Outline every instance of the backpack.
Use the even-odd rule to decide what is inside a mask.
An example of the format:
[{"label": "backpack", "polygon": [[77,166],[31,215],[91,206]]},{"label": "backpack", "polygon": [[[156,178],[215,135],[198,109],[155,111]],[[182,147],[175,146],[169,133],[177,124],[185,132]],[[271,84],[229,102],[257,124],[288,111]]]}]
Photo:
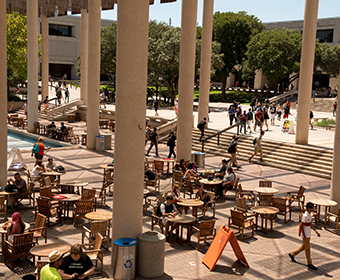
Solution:
[{"label": "backpack", "polygon": [[156,142],[156,137],[157,133],[156,132],[152,132],[150,135],[150,138],[151,142]]},{"label": "backpack", "polygon": [[65,173],[66,172],[64,167],[60,165],[58,167],[57,165],[56,171],[60,173]]},{"label": "backpack", "polygon": [[9,184],[5,186],[5,191],[10,193],[11,192],[16,192],[17,190],[17,186],[13,184]]},{"label": "backpack", "polygon": [[156,214],[159,218],[160,217],[162,216],[161,209],[160,208],[163,203],[161,203],[157,206],[157,210]]},{"label": "backpack", "polygon": [[313,112],[311,110],[310,112],[310,118],[313,118],[314,116]]},{"label": "backpack", "polygon": [[32,153],[37,154],[35,153],[39,153],[40,149],[39,148],[39,143],[35,143],[33,146],[32,151]]},{"label": "backpack", "polygon": [[256,145],[257,141],[257,137],[253,139],[253,145]]},{"label": "backpack", "polygon": [[153,171],[149,169],[150,170],[145,171],[145,176],[147,176],[148,180],[154,180],[156,175]]},{"label": "backpack", "polygon": [[228,149],[228,153],[232,154],[236,152],[236,149],[235,144],[237,143],[233,142],[235,143],[231,143]]},{"label": "backpack", "polygon": [[201,121],[197,124],[197,128],[200,130],[203,130],[204,126],[204,125],[203,121]]}]

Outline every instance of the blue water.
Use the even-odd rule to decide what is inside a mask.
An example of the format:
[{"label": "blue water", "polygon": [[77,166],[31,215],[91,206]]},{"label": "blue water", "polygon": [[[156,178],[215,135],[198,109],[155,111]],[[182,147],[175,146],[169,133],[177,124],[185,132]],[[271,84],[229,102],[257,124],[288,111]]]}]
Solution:
[{"label": "blue water", "polygon": [[[33,144],[37,142],[39,136],[24,135],[20,133],[16,133],[12,131],[8,131],[8,136],[7,145],[8,145],[7,149],[11,151],[12,147],[16,147],[20,149],[21,150],[31,150],[33,146]],[[44,137],[44,142],[45,147],[49,147],[53,148],[58,147],[63,147],[68,146],[68,145],[61,143],[57,143],[50,141]]]}]

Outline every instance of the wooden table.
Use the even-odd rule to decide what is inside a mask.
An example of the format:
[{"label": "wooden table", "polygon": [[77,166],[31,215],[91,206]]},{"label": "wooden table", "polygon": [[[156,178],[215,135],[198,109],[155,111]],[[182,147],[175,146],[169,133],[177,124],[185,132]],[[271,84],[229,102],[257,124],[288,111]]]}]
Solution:
[{"label": "wooden table", "polygon": [[[104,171],[103,172],[103,185],[107,184],[107,185],[109,188],[108,196],[112,196],[113,194],[112,190],[111,192],[111,186],[110,188],[111,183],[113,183],[114,173],[114,165],[110,165],[106,164],[107,165],[100,165],[100,169],[101,167]],[[112,182],[110,182],[107,180],[106,176],[107,172],[110,172],[110,177],[112,178]]]},{"label": "wooden table", "polygon": [[[0,230],[1,236],[2,245],[1,247],[3,253],[4,251],[4,244],[6,239],[7,241],[7,227],[6,227],[10,222],[11,224],[11,220],[8,221],[4,223],[0,224]],[[25,231],[26,231],[30,228],[30,224],[25,222],[24,221],[25,227]]]},{"label": "wooden table", "polygon": [[11,207],[12,211],[14,211],[14,207],[15,201],[14,195],[19,193],[18,191],[14,192],[10,192],[2,191],[0,192],[0,196],[5,196],[7,201],[8,201],[8,195],[11,199]]},{"label": "wooden table", "polygon": [[77,201],[81,199],[81,196],[76,194],[61,194],[59,195],[67,198],[63,198],[53,197],[53,199],[58,200],[64,203],[66,207],[62,207],[64,208],[64,218],[69,218],[69,206],[71,202],[73,202]]},{"label": "wooden table", "polygon": [[325,218],[326,216],[328,211],[330,211],[330,207],[336,206],[337,204],[337,202],[332,200],[326,199],[313,199],[309,201],[316,205],[317,205],[316,225],[318,228],[320,218],[321,210],[321,206],[324,206],[325,208]]},{"label": "wooden table", "polygon": [[[66,172],[60,173],[61,172],[52,171],[49,171],[41,173],[41,180],[43,181],[45,177],[50,177],[50,178],[52,185],[54,181],[58,186],[59,184],[60,186],[60,176],[64,175],[65,173],[66,175]],[[55,182],[54,179],[55,175],[57,177],[57,181]]]},{"label": "wooden table", "polygon": [[219,179],[216,178],[212,180],[205,179],[201,179],[200,178],[199,183],[206,185],[208,185],[213,188],[214,188],[214,192],[216,193],[217,187],[217,185],[221,184],[223,182]]},{"label": "wooden table", "polygon": [[75,118],[76,114],[67,114],[68,118],[68,123],[72,123],[75,122]]},{"label": "wooden table", "polygon": [[[279,212],[279,209],[275,207],[269,206],[255,206],[251,208],[252,211],[256,213],[256,231],[257,229],[257,225],[258,215],[261,215],[261,230],[265,232],[263,233],[267,233],[267,229],[268,215],[270,218],[271,226],[270,230],[273,230],[273,216]],[[263,219],[265,219],[265,227],[263,227]]]},{"label": "wooden table", "polygon": [[279,192],[279,190],[274,188],[268,188],[262,187],[260,188],[256,188],[254,191],[260,194],[267,195],[271,195],[275,194]]},{"label": "wooden table", "polygon": [[108,227],[109,237],[110,235],[110,225],[112,218],[112,212],[106,211],[100,211],[96,212],[90,212],[85,215],[86,218],[93,221],[103,221],[108,220]]},{"label": "wooden table", "polygon": [[198,207],[202,207],[204,204],[204,202],[200,200],[196,199],[188,199],[180,202],[177,202],[177,204],[184,207],[185,209],[185,213],[187,214],[188,209],[186,208],[191,207],[192,207],[192,216],[196,218],[197,221],[197,211]]},{"label": "wooden table", "polygon": [[166,219],[170,224],[170,242],[174,241],[173,240],[173,230],[176,229],[176,231],[177,239],[178,243],[182,245],[183,241],[183,229],[184,225],[187,225],[187,237],[186,242],[190,243],[190,241],[192,225],[196,220],[196,218],[192,216],[180,214],[175,217],[169,216],[165,217]]},{"label": "wooden table", "polygon": [[101,128],[106,127],[104,128],[108,128],[108,124],[109,120],[104,118],[103,119],[99,119],[99,127]]},{"label": "wooden table", "polygon": [[63,243],[45,243],[47,244],[37,245],[30,249],[30,253],[35,256],[37,256],[40,261],[41,256],[42,257],[48,257],[50,253],[56,250],[60,251],[63,255],[64,254],[70,251],[71,247],[69,244]]},{"label": "wooden table", "polygon": [[[64,182],[63,185],[75,186],[73,187],[77,188],[76,194],[80,195],[80,193],[82,193],[83,188],[87,186],[88,186],[88,182],[74,181],[66,181],[68,182]],[[79,191],[79,187],[81,188],[81,192]]]}]

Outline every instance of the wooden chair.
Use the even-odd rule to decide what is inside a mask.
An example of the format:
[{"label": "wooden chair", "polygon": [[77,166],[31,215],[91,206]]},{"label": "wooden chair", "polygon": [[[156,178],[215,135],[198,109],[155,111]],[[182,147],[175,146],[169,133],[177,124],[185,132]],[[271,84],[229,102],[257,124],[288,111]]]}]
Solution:
[{"label": "wooden chair", "polygon": [[40,187],[40,197],[46,199],[50,200],[51,205],[60,204],[60,202],[55,200],[52,200],[52,187],[50,186],[46,186],[48,187]]},{"label": "wooden chair", "polygon": [[[13,235],[13,241],[11,242],[10,243],[7,239],[4,243],[4,259],[5,265],[7,260],[11,255],[11,268],[13,271],[14,267],[14,259],[16,259],[26,257],[31,255],[30,250],[35,244],[33,240],[33,233],[31,232],[25,232],[27,233]],[[33,264],[35,259],[33,255]]]},{"label": "wooden chair", "polygon": [[153,170],[152,162],[151,164],[148,159],[149,158],[145,158],[145,163],[144,167],[145,165],[145,170],[143,171],[146,171],[152,169]]},{"label": "wooden chair", "polygon": [[76,201],[74,205],[73,206],[73,225],[75,226],[77,217],[78,218],[84,218],[86,214],[94,211],[93,202],[93,200],[92,199],[88,200],[82,200]]},{"label": "wooden chair", "polygon": [[188,180],[185,180],[185,188],[183,193],[185,194],[183,195],[185,199],[185,195],[188,194],[191,200],[192,196],[193,195],[195,194],[194,191],[191,180],[190,179],[186,179]]},{"label": "wooden chair", "polygon": [[7,221],[7,201],[4,196],[0,196],[0,214],[3,215],[4,219],[3,217],[4,221]]},{"label": "wooden chair", "polygon": [[253,207],[255,204],[255,195],[253,191],[245,190],[244,191],[241,184],[238,184],[238,190],[237,197],[238,197],[242,198],[243,197],[250,202],[250,203]]},{"label": "wooden chair", "polygon": [[259,183],[259,187],[272,188],[272,181],[270,181],[260,180]]},{"label": "wooden chair", "polygon": [[178,184],[179,185],[181,190],[184,191],[184,181],[182,172],[177,170],[175,170],[173,171],[172,182],[172,187],[176,184]]},{"label": "wooden chair", "polygon": [[100,198],[101,202],[101,205],[100,203],[101,209],[105,203],[106,205],[106,188],[104,184],[103,184],[100,190],[99,190],[95,188],[92,189],[96,191],[94,202],[97,203],[97,199],[99,200]]},{"label": "wooden chair", "polygon": [[235,192],[235,198],[237,197],[238,191],[238,187],[240,178],[237,176],[236,176],[233,186],[233,188],[231,189],[227,189],[227,187],[225,188],[225,192],[231,191]]},{"label": "wooden chair", "polygon": [[296,202],[298,203],[298,207],[299,209],[301,208],[301,204],[305,204],[305,197],[304,193],[305,191],[305,187],[301,186],[300,185],[298,192],[287,192],[285,197],[290,201],[290,203]]},{"label": "wooden chair", "polygon": [[271,206],[272,204],[272,197],[274,196],[270,195],[259,194],[258,197],[258,205],[263,206]]},{"label": "wooden chair", "polygon": [[93,244],[84,244],[80,246],[84,247],[88,246],[91,247],[92,245],[92,249],[84,249],[83,247],[83,253],[90,257],[91,261],[95,261],[95,266],[97,266],[97,262],[100,261],[101,261],[101,274],[103,271],[103,260],[104,254],[102,248],[101,250],[102,241],[103,243],[103,238],[100,233],[97,233],[96,237]]},{"label": "wooden chair", "polygon": [[69,142],[73,144],[79,144],[80,142],[80,140],[79,135],[74,133],[73,129],[74,128],[70,129],[68,134],[67,137],[67,142]]},{"label": "wooden chair", "polygon": [[330,222],[334,222],[336,226],[336,235],[338,232],[338,228],[340,224],[340,209],[339,207],[337,214],[331,213],[332,212],[327,212],[325,219],[324,226],[325,230],[326,229],[327,223]]},{"label": "wooden chair", "polygon": [[45,243],[47,243],[47,227],[45,227],[46,221],[46,216],[43,215],[39,213],[37,213],[34,223],[30,223],[30,225],[34,226],[34,228],[29,230],[31,232],[33,232],[33,238],[36,238],[36,242],[38,245],[38,238],[40,237],[44,237],[45,239]]},{"label": "wooden chair", "polygon": [[40,134],[40,123],[38,122],[34,122],[34,133],[36,134]]},{"label": "wooden chair", "polygon": [[58,140],[63,141],[67,141],[67,140],[69,133],[69,129],[67,128],[65,129],[64,130],[62,134],[60,134],[60,139]]},{"label": "wooden chair", "polygon": [[247,217],[252,217],[256,216],[256,213],[248,211],[248,205],[247,207],[246,197],[239,197],[241,198],[236,198],[236,206],[233,208],[236,210],[241,211],[247,215]]},{"label": "wooden chair", "polygon": [[254,236],[254,229],[255,229],[254,225],[253,218],[248,218],[242,211],[234,210],[230,209],[231,218],[229,216],[228,227],[231,228],[238,230],[238,232],[241,232],[241,240],[245,239],[244,238],[244,233],[245,229],[250,228],[251,228],[252,232],[252,234],[249,238]]},{"label": "wooden chair", "polygon": [[84,244],[84,238],[88,239],[88,244],[92,244],[94,243],[98,233],[100,233],[102,237],[102,241],[106,241],[107,243],[107,247],[106,249],[108,250],[110,245],[109,228],[109,221],[105,220],[106,221],[92,221],[90,224],[90,228],[83,226],[82,233],[82,244]]},{"label": "wooden chair", "polygon": [[96,194],[96,189],[89,189],[83,188],[82,191],[81,198],[82,200],[86,200],[93,199],[94,202],[93,205],[96,212],[96,205],[97,201]]},{"label": "wooden chair", "polygon": [[73,185],[62,184],[60,185],[61,189],[61,194],[75,194],[75,186]]},{"label": "wooden chair", "polygon": [[59,202],[56,204],[54,204],[52,205],[50,200],[42,198],[37,198],[37,204],[35,208],[35,217],[36,217],[38,213],[42,214],[47,217],[48,225],[49,228],[50,224],[50,218],[55,217],[57,217],[57,221],[54,223],[52,224],[61,223],[62,207],[62,206]]},{"label": "wooden chair", "polygon": [[199,222],[199,227],[197,227],[193,226],[193,231],[192,235],[196,237],[197,239],[197,245],[196,249],[199,250],[199,246],[201,241],[206,242],[210,240],[213,240],[216,234],[215,224],[216,220],[207,220]]},{"label": "wooden chair", "polygon": [[37,270],[36,268],[37,275],[37,279],[40,280],[40,272],[41,270],[44,266],[49,264],[49,261],[44,261],[38,260],[37,263]]},{"label": "wooden chair", "polygon": [[155,173],[159,173],[163,179],[164,173],[165,171],[168,177],[169,171],[169,166],[167,165],[165,165],[164,161],[156,160],[154,160],[153,170]]},{"label": "wooden chair", "polygon": [[202,210],[203,218],[204,220],[207,211],[208,209],[212,209],[213,211],[213,219],[215,216],[215,212],[216,204],[215,197],[215,193],[210,191],[207,191],[207,196],[208,194],[210,196],[210,200],[206,205],[202,206]]},{"label": "wooden chair", "polygon": [[16,199],[16,206],[19,210],[20,206],[18,205],[24,200],[28,200],[28,207],[24,207],[27,209],[35,208],[35,195],[34,188],[35,184],[33,182],[29,182],[31,183],[28,183],[28,192],[23,193],[19,193],[17,198]]},{"label": "wooden chair", "polygon": [[151,231],[153,231],[155,225],[158,225],[160,228],[162,235],[164,232],[164,226],[163,222],[162,217],[157,216],[157,212],[158,204],[157,206],[153,206],[153,214],[151,216]]},{"label": "wooden chair", "polygon": [[[285,223],[291,220],[291,205],[289,201],[284,198],[272,197],[272,206],[278,208],[279,210],[280,211],[276,214],[279,215],[283,215],[284,217],[284,223]],[[287,215],[289,212],[289,220],[287,220]]]},{"label": "wooden chair", "polygon": [[153,187],[155,190],[155,194],[159,193],[160,191],[160,174],[157,173],[154,180],[148,180],[145,176],[144,187],[145,188],[147,188],[149,186]]}]

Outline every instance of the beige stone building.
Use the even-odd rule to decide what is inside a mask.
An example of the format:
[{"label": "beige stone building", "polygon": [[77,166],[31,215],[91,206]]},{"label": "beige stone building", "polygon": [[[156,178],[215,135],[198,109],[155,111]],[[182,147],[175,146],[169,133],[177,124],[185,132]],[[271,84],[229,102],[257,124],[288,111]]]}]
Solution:
[{"label": "beige stone building", "polygon": [[[68,79],[77,80],[81,78],[77,74],[77,62],[76,58],[81,50],[81,18],[79,14],[75,16],[65,16],[53,17],[48,19],[49,27],[49,74],[53,77],[62,77],[66,72]],[[101,28],[112,25],[113,20],[105,20],[101,19]],[[40,18],[39,23],[39,30],[41,31],[42,27]]]}]

